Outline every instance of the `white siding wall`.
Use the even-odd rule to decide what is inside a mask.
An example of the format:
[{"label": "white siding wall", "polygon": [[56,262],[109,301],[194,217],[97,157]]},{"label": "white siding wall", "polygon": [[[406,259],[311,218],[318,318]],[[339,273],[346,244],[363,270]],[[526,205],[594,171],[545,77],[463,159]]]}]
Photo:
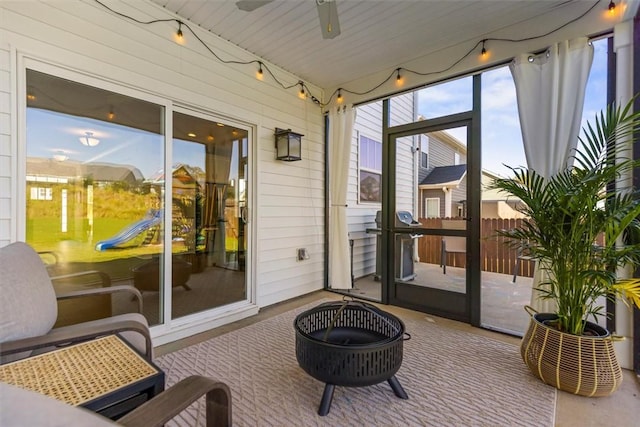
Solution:
[{"label": "white siding wall", "polygon": [[11,216],[12,212],[11,186],[14,178],[12,176],[12,168],[11,125],[12,118],[11,111],[11,75],[10,71],[11,65],[9,44],[0,41],[0,247],[10,243],[12,236],[16,235],[12,231],[12,220]]},{"label": "white siding wall", "polygon": [[396,211],[409,211],[413,216],[417,216],[416,204],[418,187],[416,170],[417,165],[416,160],[417,153],[413,150],[415,137],[411,136],[401,138],[396,140],[396,194],[395,207]]},{"label": "white siding wall", "polygon": [[[382,101],[371,103],[357,107],[357,115],[354,127],[354,134],[352,142],[348,195],[347,194],[349,237],[354,240],[353,253],[353,262],[354,274],[356,278],[375,273],[376,243],[376,235],[366,233],[366,228],[375,228],[375,216],[377,211],[381,209],[381,205],[374,203],[360,203],[358,191],[359,185],[358,167],[359,163],[359,135],[363,135],[382,143]],[[392,105],[391,118],[392,124],[410,123],[415,116],[413,94],[406,94],[394,98]],[[408,180],[402,188],[399,207],[405,210],[412,210],[413,202],[412,193],[417,187],[413,181],[413,169],[407,169],[407,161],[406,154],[412,155],[408,148],[402,148],[403,157],[399,166],[403,177]]]},{"label": "white siding wall", "polygon": [[347,199],[348,210],[347,208],[349,235],[354,242],[353,249],[353,273],[356,278],[371,274],[375,271],[376,241],[376,236],[365,232],[366,228],[375,228],[375,217],[376,211],[381,209],[381,205],[377,203],[359,203],[359,178],[358,174],[359,160],[359,136],[363,135],[382,143],[382,101],[358,106],[351,149],[351,165],[350,169]]},{"label": "white siding wall", "polygon": [[[162,98],[247,124],[255,128],[255,144],[252,153],[253,198],[250,206],[255,262],[255,302],[263,306],[323,288],[324,190],[324,164],[323,121],[321,108],[309,101],[298,99],[296,88],[286,91],[270,80],[266,72],[263,83],[255,79],[255,67],[224,64],[218,61],[185,30],[186,45],[180,46],[171,39],[177,28],[175,23],[140,25],[110,13],[93,1],[83,0],[52,2],[0,1],[0,194],[0,246],[24,237],[20,207],[13,209],[20,199],[15,182],[23,179],[9,165],[17,164],[16,151],[24,141],[19,129],[12,129],[13,116],[23,114],[10,104],[14,82],[23,71],[15,66],[23,57],[57,65],[120,85],[151,93]],[[274,159],[274,129],[289,128],[303,134],[303,160],[298,162],[279,162]],[[160,7],[141,1],[108,3],[119,11],[140,20],[175,18]],[[257,58],[233,45],[197,28],[192,24],[202,39],[223,59],[246,61]],[[287,85],[300,79],[275,67],[269,66]],[[309,260],[296,262],[296,250],[305,246],[311,255]],[[313,94],[321,98],[321,90],[310,85]]]}]

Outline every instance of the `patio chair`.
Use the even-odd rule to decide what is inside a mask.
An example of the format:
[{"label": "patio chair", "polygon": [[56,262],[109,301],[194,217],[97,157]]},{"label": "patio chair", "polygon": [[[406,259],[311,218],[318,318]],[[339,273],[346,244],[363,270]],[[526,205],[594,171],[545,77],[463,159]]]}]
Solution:
[{"label": "patio chair", "polygon": [[[458,236],[443,236],[441,243],[441,266],[443,269],[443,274],[446,274],[447,254],[450,253],[466,253],[466,237]],[[466,221],[462,220],[442,220],[442,229],[465,230],[466,228]]]},{"label": "patio chair", "polygon": [[232,425],[231,394],[229,387],[224,383],[202,376],[192,376],[184,379],[117,420],[112,421],[86,409],[72,406],[47,396],[4,383],[0,383],[0,425],[8,427],[37,426],[92,426],[96,427],[117,425],[131,427],[149,427],[162,426],[206,393],[206,427],[227,427]]},{"label": "patio chair", "polygon": [[[132,286],[122,285],[72,291],[57,296],[45,264],[38,253],[26,243],[17,242],[0,248],[0,296],[0,363],[21,359],[34,353],[40,353],[52,350],[61,345],[88,340],[109,334],[118,333],[144,356],[152,361],[153,351],[147,320],[142,314],[142,297],[139,291]],[[77,324],[54,328],[58,313],[57,300],[115,293],[126,292],[138,297],[138,313],[127,313]],[[76,273],[67,277],[78,277],[84,273]],[[95,270],[88,274],[96,275]]]},{"label": "patio chair", "polygon": [[37,251],[46,267],[54,286],[54,290],[58,298],[58,315],[54,328],[112,316],[111,293],[83,296],[83,300],[81,305],[74,301],[74,297],[63,297],[69,292],[73,293],[80,289],[100,287],[108,288],[112,285],[110,276],[102,271],[90,270],[77,273],[59,274],[60,266],[58,254],[52,251]]}]

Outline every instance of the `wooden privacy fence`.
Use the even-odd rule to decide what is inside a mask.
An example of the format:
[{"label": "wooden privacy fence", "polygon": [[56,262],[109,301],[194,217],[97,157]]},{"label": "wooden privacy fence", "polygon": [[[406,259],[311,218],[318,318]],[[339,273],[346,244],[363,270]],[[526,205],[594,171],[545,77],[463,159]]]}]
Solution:
[{"label": "wooden privacy fence", "polygon": [[[487,218],[481,220],[481,236],[480,245],[481,267],[482,271],[492,272],[513,275],[519,248],[510,246],[506,238],[496,235],[496,230],[517,228],[521,226],[522,219],[505,219]],[[441,265],[442,245],[443,236],[426,235],[416,240],[420,262],[435,264]],[[446,265],[456,267],[466,267],[466,253],[447,253]],[[520,260],[518,276],[533,277],[535,262],[530,260]],[[419,221],[424,228],[442,229],[442,220],[453,220],[446,218],[420,218]]]}]

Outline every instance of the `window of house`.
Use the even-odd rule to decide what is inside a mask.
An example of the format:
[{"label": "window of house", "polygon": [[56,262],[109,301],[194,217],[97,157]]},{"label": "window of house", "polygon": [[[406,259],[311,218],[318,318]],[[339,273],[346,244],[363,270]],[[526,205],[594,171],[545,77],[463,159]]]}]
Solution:
[{"label": "window of house", "polygon": [[454,155],[454,165],[459,165],[461,160],[460,155],[458,152],[455,152]]},{"label": "window of house", "polygon": [[381,202],[381,185],[382,163],[382,146],[381,142],[372,139],[361,135],[359,143],[359,159],[360,163],[359,168],[359,198],[360,202],[373,202],[377,203]]},{"label": "window of house", "polygon": [[425,198],[425,205],[424,209],[426,218],[436,218],[440,217],[440,198]]},{"label": "window of house", "polygon": [[30,192],[30,196],[31,200],[51,200],[53,199],[52,192],[52,188],[48,187],[31,187]]},{"label": "window of house", "polygon": [[428,136],[424,135],[420,135],[420,167],[427,169],[429,168],[429,140]]}]

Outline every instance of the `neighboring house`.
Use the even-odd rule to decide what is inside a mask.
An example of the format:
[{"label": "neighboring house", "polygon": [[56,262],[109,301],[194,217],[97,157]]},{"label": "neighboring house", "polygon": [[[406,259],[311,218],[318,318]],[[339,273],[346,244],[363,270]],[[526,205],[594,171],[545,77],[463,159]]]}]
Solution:
[{"label": "neighboring house", "polygon": [[420,136],[420,166],[418,175],[419,207],[419,217],[423,218],[436,217],[464,217],[466,211],[465,207],[466,193],[466,157],[467,151],[466,146],[450,134],[444,131],[436,131],[429,134]]},{"label": "neighboring house", "polygon": [[491,218],[512,219],[523,218],[524,216],[518,209],[522,204],[520,199],[510,198],[505,198],[505,195],[496,190],[488,190],[487,188],[492,180],[499,176],[489,171],[483,170],[482,173],[482,203],[481,207],[482,211],[482,218]]},{"label": "neighboring house", "polygon": [[[32,216],[48,216],[54,213],[60,217],[60,222],[54,229],[65,235],[67,239],[75,238],[83,240],[92,238],[94,231],[94,219],[101,216],[100,205],[94,203],[94,191],[113,189],[138,188],[142,183],[144,178],[140,170],[134,166],[99,162],[81,162],[68,159],[66,156],[54,155],[54,158],[28,157],[26,161],[28,174],[26,176],[26,204]],[[74,216],[83,218],[82,222],[86,228],[78,227],[73,218]],[[28,232],[33,232],[31,223]]]},{"label": "neighboring house", "polygon": [[94,162],[87,163],[70,160],[61,160],[42,158],[29,157],[27,160],[27,169],[30,173],[27,177],[27,182],[76,182],[80,180],[90,181],[95,185],[105,185],[109,183],[119,182],[132,186],[141,183],[144,178],[139,169],[135,167],[125,165]]},{"label": "neighboring house", "polygon": [[[421,136],[420,146],[419,191],[420,208],[419,213],[421,218],[432,218],[436,217],[449,218],[466,216],[466,146],[450,134],[440,131]],[[524,216],[518,210],[520,201],[512,198],[507,200],[505,196],[494,190],[486,190],[489,184],[498,175],[483,169],[481,173],[482,187],[482,218],[520,218]]]}]

